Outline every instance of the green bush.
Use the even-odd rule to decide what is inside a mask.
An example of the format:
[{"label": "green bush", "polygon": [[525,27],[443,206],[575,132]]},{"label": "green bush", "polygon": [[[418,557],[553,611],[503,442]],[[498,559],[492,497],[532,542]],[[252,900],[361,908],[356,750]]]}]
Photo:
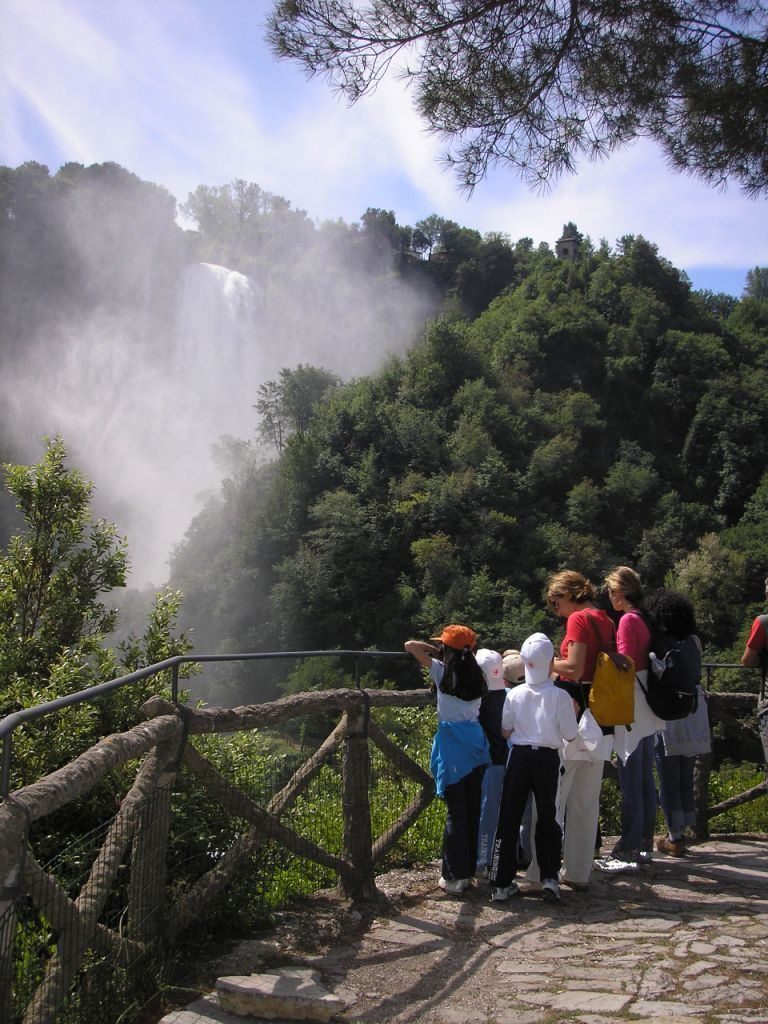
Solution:
[{"label": "green bush", "polygon": [[[718,771],[711,775],[709,789],[709,805],[713,806],[739,793],[744,792],[756,786],[765,780],[766,776],[765,766],[746,763],[737,764],[727,761],[722,763]],[[768,833],[768,795],[763,795],[751,802],[737,807],[718,815],[710,820],[710,828],[712,832],[725,833],[740,833],[745,832]]]}]

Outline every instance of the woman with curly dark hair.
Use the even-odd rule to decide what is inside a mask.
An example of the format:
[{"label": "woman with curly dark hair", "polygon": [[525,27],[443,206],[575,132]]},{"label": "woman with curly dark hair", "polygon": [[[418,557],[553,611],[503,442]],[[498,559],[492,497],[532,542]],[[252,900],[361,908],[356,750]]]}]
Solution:
[{"label": "woman with curly dark hair", "polygon": [[[699,682],[697,708],[685,718],[667,722],[663,731],[656,734],[656,758],[660,784],[660,801],[668,833],[656,841],[656,850],[676,857],[684,856],[684,831],[696,822],[694,795],[694,769],[696,754],[711,752],[711,735],[705,694]],[[653,627],[652,656],[662,658],[673,645],[679,650],[691,672],[700,680],[702,648],[698,635],[693,605],[684,594],[668,590],[658,590],[647,599],[646,608]]]}]

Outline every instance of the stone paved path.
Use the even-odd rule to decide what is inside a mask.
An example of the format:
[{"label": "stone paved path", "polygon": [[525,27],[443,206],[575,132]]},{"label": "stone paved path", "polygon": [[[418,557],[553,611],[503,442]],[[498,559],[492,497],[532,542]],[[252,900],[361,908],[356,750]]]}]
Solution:
[{"label": "stone paved path", "polygon": [[[463,899],[447,896],[437,886],[436,866],[409,875],[410,909],[391,919],[377,919],[355,943],[330,948],[301,962],[318,972],[325,988],[346,1001],[338,1020],[354,1024],[555,1024],[560,1021],[592,1024],[646,1020],[661,1024],[768,1024],[768,841],[743,839],[736,841],[712,841],[692,847],[687,857],[675,859],[659,854],[639,875],[594,875],[589,893],[575,893],[564,887],[560,904],[545,903],[535,891],[506,903],[489,903],[486,882],[478,882]],[[210,1015],[201,1001],[164,1019],[164,1024],[194,1024],[245,1019]],[[387,893],[390,876],[382,876],[378,886]]]}]

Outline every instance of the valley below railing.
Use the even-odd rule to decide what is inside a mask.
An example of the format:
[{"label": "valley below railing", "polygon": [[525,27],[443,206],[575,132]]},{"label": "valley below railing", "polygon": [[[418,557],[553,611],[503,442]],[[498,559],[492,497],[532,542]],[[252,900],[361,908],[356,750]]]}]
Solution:
[{"label": "valley below railing", "polygon": [[[375,879],[415,821],[432,805],[435,793],[424,744],[414,753],[409,743],[408,724],[396,719],[403,709],[432,709],[435,697],[427,690],[361,689],[356,668],[355,686],[293,695],[269,702],[233,708],[194,707],[157,695],[143,705],[144,720],[125,732],[106,737],[52,774],[9,793],[13,732],[28,722],[82,700],[90,700],[159,672],[172,671],[171,695],[178,697],[178,666],[185,662],[246,660],[270,655],[227,655],[178,658],[26,712],[18,712],[0,722],[3,751],[3,799],[0,805],[0,1020],[23,1024],[49,1024],[138,1019],[138,1008],[150,1004],[158,967],[188,931],[230,887],[284,875],[297,862],[308,878],[317,871],[318,887],[335,883],[353,901],[376,897]],[[315,743],[286,761],[267,783],[250,783],[246,764],[234,772],[207,747],[206,737],[256,733],[282,735],[296,719],[311,723]],[[58,861],[43,865],[35,852],[38,836],[51,831],[75,809],[107,791],[117,806],[75,853],[70,847]],[[712,808],[707,801],[711,757],[699,759],[697,782],[698,832],[707,834],[709,821],[727,809],[766,794],[765,782]],[[756,694],[709,693],[710,718],[755,708]],[[275,655],[371,658],[393,653],[328,651]],[[206,836],[181,857],[183,829]],[[228,822],[219,832],[212,824],[214,812]]]}]

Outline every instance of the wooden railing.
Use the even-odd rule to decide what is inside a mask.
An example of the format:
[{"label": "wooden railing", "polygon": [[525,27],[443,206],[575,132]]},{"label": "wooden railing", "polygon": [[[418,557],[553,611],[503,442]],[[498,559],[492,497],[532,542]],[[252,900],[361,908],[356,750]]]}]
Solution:
[{"label": "wooden railing", "polygon": [[[172,943],[197,918],[267,838],[337,874],[344,894],[361,901],[375,896],[375,867],[434,797],[434,781],[424,768],[406,755],[369,717],[371,708],[426,707],[435,699],[427,690],[407,691],[343,689],[296,695],[265,704],[232,709],[191,709],[157,697],[143,706],[149,720],[124,733],[108,737],[53,774],[11,794],[0,807],[0,1021],[14,1020],[11,991],[17,900],[23,891],[58,933],[57,948],[20,1019],[25,1024],[53,1024],[89,949],[111,954],[125,964],[141,961],[156,943]],[[197,735],[274,728],[295,717],[339,715],[338,724],[264,808],[219,772],[188,740]],[[84,885],[74,900],[39,863],[26,841],[31,824],[87,795],[110,772],[133,761],[141,761],[134,782],[123,799]],[[171,792],[182,763],[203,783],[208,798],[250,826],[173,907],[166,906],[166,852],[171,820]],[[295,831],[280,818],[337,750],[342,752],[343,849],[340,854],[325,849]],[[397,772],[416,783],[417,793],[383,835],[372,836],[369,797],[369,742],[397,765]],[[131,874],[126,911],[120,932],[99,922],[128,854]],[[142,819],[141,808],[152,802],[152,827]]]},{"label": "wooden railing", "polygon": [[[710,803],[709,783],[713,762],[712,754],[698,756],[696,760],[694,785],[695,789],[696,818],[695,833],[699,838],[706,838],[710,832],[710,822],[725,812],[746,804],[768,794],[768,776],[756,786],[744,791],[714,805]],[[757,694],[745,693],[729,693],[707,692],[707,701],[711,724],[716,722],[721,716],[735,712],[754,715],[758,700]],[[730,669],[736,666],[722,666]]]},{"label": "wooden railing", "polygon": [[[336,874],[344,894],[361,901],[374,897],[376,867],[434,798],[434,783],[424,764],[418,764],[370,717],[372,708],[430,707],[435,700],[427,689],[404,691],[360,689],[341,689],[301,694],[263,704],[234,708],[190,708],[158,696],[143,706],[146,720],[124,733],[109,736],[51,775],[9,794],[0,805],[0,1020],[25,1024],[53,1024],[90,950],[128,966],[141,963],[160,946],[174,943],[268,839]],[[283,786],[263,804],[220,772],[190,741],[196,736],[281,728],[291,719],[310,716],[315,723],[329,715],[338,722]],[[91,793],[108,774],[135,761],[137,765],[134,781],[123,797],[87,877],[75,896],[38,862],[28,840],[30,826]],[[168,839],[172,824],[172,792],[182,764],[200,781],[209,799],[248,826],[174,904],[169,907],[166,880]],[[286,813],[319,773],[340,752],[343,835],[341,850],[328,850],[290,826]],[[56,946],[20,1016],[12,998],[14,945],[21,899],[28,899],[46,920],[57,937]],[[371,744],[397,767],[398,776],[409,779],[413,793],[381,835],[372,835],[369,774]],[[767,782],[711,808],[708,803],[708,776],[712,758],[699,759],[697,794],[700,831],[706,835],[709,821],[727,809],[766,794]],[[116,929],[103,922],[103,910],[129,864],[130,872],[125,910]],[[732,709],[752,710],[757,698],[752,694],[708,694],[711,719]],[[143,810],[151,806],[151,823]]]}]

